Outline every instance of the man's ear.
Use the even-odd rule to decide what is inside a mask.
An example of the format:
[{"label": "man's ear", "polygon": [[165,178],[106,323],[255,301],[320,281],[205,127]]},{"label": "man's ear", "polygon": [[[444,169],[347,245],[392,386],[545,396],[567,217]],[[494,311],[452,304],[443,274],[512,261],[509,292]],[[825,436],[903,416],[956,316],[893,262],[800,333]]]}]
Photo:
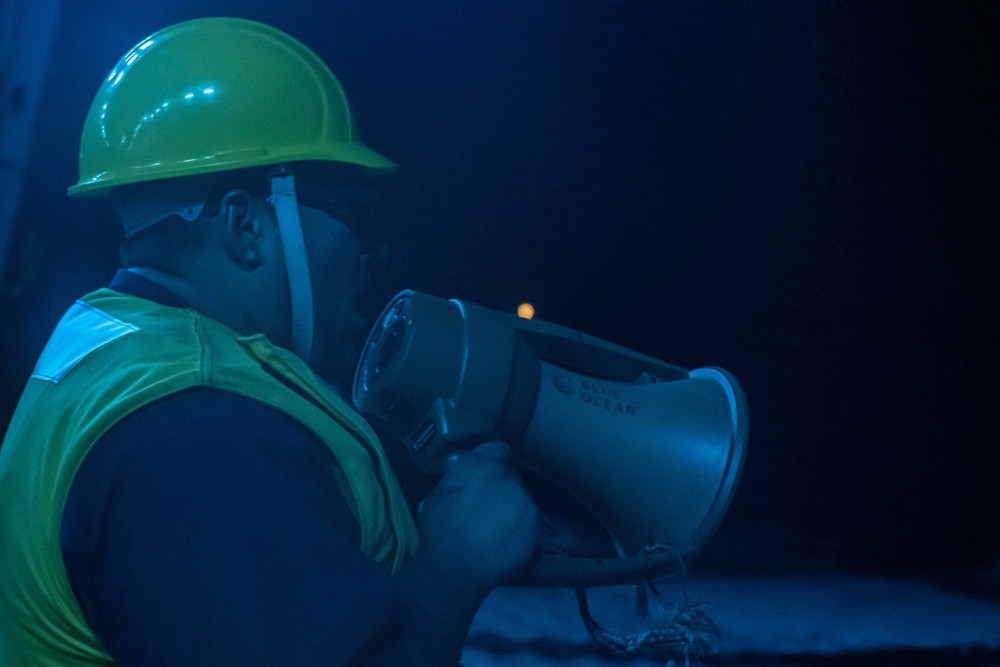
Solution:
[{"label": "man's ear", "polygon": [[262,223],[258,215],[258,204],[247,191],[237,189],[228,192],[221,200],[220,214],[223,219],[223,242],[228,257],[237,266],[246,272],[255,270],[261,266],[263,234]]}]

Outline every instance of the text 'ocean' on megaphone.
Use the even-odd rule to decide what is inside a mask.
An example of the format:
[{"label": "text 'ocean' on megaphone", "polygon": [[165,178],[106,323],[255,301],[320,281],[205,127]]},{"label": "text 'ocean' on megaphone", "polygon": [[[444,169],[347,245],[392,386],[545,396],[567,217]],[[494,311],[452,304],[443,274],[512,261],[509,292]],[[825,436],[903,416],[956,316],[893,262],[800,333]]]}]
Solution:
[{"label": "text 'ocean' on megaphone", "polygon": [[619,558],[602,558],[541,555],[520,582],[534,585],[589,586],[655,579],[676,568],[676,555],[692,555],[719,525],[737,486],[746,450],[748,417],[745,395],[734,377],[722,369],[708,367],[689,371],[564,327],[491,310],[472,304],[404,290],[390,302],[371,331],[359,362],[352,397],[359,412],[391,426],[404,442],[419,468],[436,472],[449,453],[499,436],[511,445],[515,463],[539,475],[578,500],[613,537]]}]

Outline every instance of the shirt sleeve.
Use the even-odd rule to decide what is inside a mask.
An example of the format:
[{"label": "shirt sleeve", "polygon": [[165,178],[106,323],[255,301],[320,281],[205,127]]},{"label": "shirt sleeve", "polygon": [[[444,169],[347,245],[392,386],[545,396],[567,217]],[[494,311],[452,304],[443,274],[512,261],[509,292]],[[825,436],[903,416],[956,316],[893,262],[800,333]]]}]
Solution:
[{"label": "shirt sleeve", "polygon": [[456,664],[457,656],[435,655],[434,631],[417,603],[403,599],[388,572],[359,552],[359,528],[336,482],[333,454],[311,431],[284,413],[243,396],[199,387],[164,398],[126,417],[99,440],[84,461],[70,489],[61,527],[62,552],[73,591],[93,630],[116,662],[131,667],[154,665],[408,665],[416,651],[422,664]]}]

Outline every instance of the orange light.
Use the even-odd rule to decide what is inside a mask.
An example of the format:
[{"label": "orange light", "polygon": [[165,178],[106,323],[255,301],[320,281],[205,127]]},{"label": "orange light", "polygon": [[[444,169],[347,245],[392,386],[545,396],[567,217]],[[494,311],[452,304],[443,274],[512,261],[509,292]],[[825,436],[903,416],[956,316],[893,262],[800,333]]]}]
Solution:
[{"label": "orange light", "polygon": [[535,314],[535,309],[532,304],[528,303],[523,303],[518,306],[517,311],[517,315],[522,318],[531,320]]}]

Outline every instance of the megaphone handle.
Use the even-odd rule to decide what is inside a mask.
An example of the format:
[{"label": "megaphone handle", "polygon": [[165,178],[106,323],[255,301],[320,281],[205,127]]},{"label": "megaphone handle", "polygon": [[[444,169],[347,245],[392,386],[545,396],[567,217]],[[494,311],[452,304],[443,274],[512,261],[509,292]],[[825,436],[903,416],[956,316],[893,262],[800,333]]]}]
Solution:
[{"label": "megaphone handle", "polygon": [[663,550],[635,557],[610,559],[578,557],[542,552],[538,552],[522,573],[516,576],[508,585],[530,587],[585,587],[632,584],[648,580],[653,580],[679,573],[683,566],[680,553],[674,550]]}]

